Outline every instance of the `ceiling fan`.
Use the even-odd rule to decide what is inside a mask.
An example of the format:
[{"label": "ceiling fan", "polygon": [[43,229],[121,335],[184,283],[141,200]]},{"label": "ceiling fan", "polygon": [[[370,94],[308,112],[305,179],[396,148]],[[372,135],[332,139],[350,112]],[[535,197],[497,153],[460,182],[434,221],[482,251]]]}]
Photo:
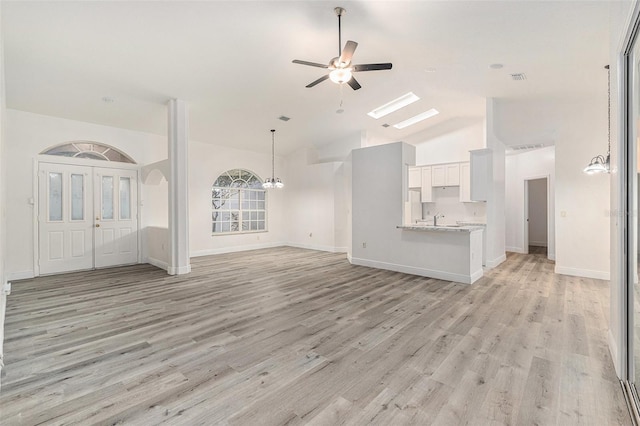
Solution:
[{"label": "ceiling fan", "polygon": [[336,7],[334,10],[338,18],[339,40],[339,52],[338,56],[330,60],[327,65],[319,63],[300,60],[292,60],[293,63],[310,66],[328,69],[329,73],[308,84],[306,87],[310,88],[328,79],[338,84],[342,84],[347,83],[353,90],[357,90],[362,87],[353,76],[353,72],[384,70],[388,70],[392,68],[392,63],[362,64],[351,64],[352,57],[358,44],[354,41],[348,40],[342,50],[341,35],[341,16],[347,11],[341,7]]}]

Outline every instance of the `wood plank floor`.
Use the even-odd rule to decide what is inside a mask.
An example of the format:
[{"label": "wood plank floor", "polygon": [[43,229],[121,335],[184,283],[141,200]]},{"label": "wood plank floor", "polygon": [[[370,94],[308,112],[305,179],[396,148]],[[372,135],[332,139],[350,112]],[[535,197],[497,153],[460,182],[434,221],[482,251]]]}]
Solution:
[{"label": "wood plank floor", "polygon": [[193,259],[193,273],[175,278],[147,265],[41,278],[14,283],[6,318],[5,365],[0,396],[0,422],[7,425],[63,424],[296,425],[378,424],[383,425],[490,425],[631,425],[607,347],[608,284],[602,281],[557,275],[544,255],[509,255],[507,261],[471,286],[350,265],[343,255],[292,248],[277,248]]}]

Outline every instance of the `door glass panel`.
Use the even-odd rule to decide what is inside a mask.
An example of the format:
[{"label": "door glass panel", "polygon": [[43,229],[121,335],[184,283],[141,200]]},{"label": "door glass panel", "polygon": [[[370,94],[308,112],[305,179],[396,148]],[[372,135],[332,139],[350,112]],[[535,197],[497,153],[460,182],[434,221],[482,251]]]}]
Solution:
[{"label": "door glass panel", "polygon": [[112,176],[103,176],[102,179],[102,219],[114,219],[114,180]]},{"label": "door glass panel", "polygon": [[129,177],[121,177],[119,184],[120,206],[120,219],[131,219],[131,183]]},{"label": "door glass panel", "polygon": [[63,205],[62,201],[63,193],[63,187],[62,182],[63,178],[62,173],[49,172],[49,221],[62,221],[63,215]]},{"label": "door glass panel", "polygon": [[71,174],[71,220],[84,220],[84,176],[81,174]]}]

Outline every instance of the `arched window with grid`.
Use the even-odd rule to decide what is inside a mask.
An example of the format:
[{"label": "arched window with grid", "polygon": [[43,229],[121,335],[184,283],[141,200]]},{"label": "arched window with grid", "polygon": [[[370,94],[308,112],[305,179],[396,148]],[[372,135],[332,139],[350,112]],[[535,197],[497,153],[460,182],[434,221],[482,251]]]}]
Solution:
[{"label": "arched window with grid", "polygon": [[234,169],[225,172],[218,177],[212,186],[212,234],[220,234],[258,232],[263,232],[267,230],[266,190],[262,186],[262,180],[252,172],[241,169]]}]

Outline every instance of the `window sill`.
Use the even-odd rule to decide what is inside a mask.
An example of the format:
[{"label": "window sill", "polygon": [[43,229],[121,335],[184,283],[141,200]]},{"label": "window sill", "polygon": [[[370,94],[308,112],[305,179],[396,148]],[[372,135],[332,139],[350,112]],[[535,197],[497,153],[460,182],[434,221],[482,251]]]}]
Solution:
[{"label": "window sill", "polygon": [[269,231],[267,230],[251,230],[247,231],[243,231],[223,232],[218,232],[210,234],[213,236],[223,236],[234,235],[251,234],[262,233],[266,233]]}]

